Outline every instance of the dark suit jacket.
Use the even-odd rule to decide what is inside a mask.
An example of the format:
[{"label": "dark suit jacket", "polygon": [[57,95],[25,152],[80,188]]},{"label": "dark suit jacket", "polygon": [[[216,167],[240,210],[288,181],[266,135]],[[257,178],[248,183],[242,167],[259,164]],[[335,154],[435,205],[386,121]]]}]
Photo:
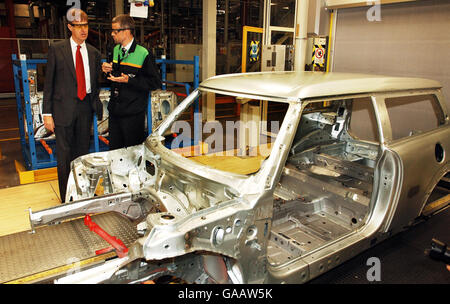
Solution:
[{"label": "dark suit jacket", "polygon": [[[56,126],[69,126],[72,122],[76,104],[77,92],[77,88],[76,73],[69,39],[52,44],[49,48],[44,86],[43,103],[43,114],[51,113]],[[92,110],[97,113],[97,117],[101,120],[103,107],[99,99],[99,92],[100,90],[98,81],[101,70],[101,56],[99,51],[92,46],[86,43],[89,60],[91,91],[91,100]]]}]

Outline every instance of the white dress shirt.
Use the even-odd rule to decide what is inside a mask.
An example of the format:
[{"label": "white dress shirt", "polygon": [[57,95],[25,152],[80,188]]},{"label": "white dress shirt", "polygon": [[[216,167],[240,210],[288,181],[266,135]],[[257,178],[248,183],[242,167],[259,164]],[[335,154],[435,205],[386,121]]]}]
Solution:
[{"label": "white dress shirt", "polygon": [[133,38],[130,43],[128,43],[125,47],[121,46],[121,49],[125,48],[127,53],[131,47],[132,44],[134,40],[134,38]]},{"label": "white dress shirt", "polygon": [[[86,44],[84,41],[81,45],[80,51],[82,56],[84,68],[86,85],[86,92],[87,94],[91,93],[90,72],[89,63],[89,59]],[[70,40],[71,46],[74,65],[74,66],[76,70],[76,58],[77,44],[73,39],[71,36]]]},{"label": "white dress shirt", "polygon": [[[89,59],[86,44],[84,41],[81,45],[80,51],[82,56],[84,68],[86,85],[86,92],[87,94],[91,93],[90,72],[89,63]],[[76,70],[76,58],[77,44],[71,37],[70,40],[71,47],[75,72]],[[52,114],[50,113],[44,113],[41,115],[46,116],[52,116]]]}]

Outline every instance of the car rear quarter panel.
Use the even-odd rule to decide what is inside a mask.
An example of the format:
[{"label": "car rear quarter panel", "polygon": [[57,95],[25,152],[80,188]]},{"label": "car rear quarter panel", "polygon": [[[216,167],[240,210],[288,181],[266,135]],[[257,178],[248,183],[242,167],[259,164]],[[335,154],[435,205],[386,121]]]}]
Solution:
[{"label": "car rear quarter panel", "polygon": [[[387,146],[399,156],[403,170],[402,177],[401,193],[391,221],[388,230],[401,230],[410,224],[421,212],[429,195],[437,183],[450,168],[449,154],[450,152],[450,125],[447,124],[435,130],[418,135],[399,140]],[[437,144],[441,145],[444,151],[444,158],[440,162],[436,159],[435,150]]]}]

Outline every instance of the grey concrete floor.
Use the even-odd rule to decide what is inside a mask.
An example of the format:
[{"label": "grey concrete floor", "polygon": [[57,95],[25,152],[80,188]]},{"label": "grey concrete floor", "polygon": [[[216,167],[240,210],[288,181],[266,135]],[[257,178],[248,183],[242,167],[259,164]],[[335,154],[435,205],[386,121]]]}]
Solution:
[{"label": "grey concrete floor", "polygon": [[19,137],[17,108],[15,99],[0,99],[0,148],[1,152],[0,163],[0,188],[5,188],[20,185],[19,178],[15,168],[14,161],[16,160],[23,163],[23,158],[20,145]]}]

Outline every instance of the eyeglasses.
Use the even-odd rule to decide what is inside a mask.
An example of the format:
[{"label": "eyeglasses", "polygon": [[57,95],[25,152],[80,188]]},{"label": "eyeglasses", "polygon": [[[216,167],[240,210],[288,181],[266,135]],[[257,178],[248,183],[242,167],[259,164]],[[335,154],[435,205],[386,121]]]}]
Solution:
[{"label": "eyeglasses", "polygon": [[70,23],[70,25],[76,28],[87,28],[89,27],[88,23],[80,24],[78,24]]},{"label": "eyeglasses", "polygon": [[113,29],[112,28],[111,33],[117,34],[122,31],[127,30],[131,30],[131,28],[121,28],[119,29]]},{"label": "eyeglasses", "polygon": [[117,34],[122,31],[127,30],[131,30],[131,28],[122,28],[118,29],[111,29],[111,33]]}]

